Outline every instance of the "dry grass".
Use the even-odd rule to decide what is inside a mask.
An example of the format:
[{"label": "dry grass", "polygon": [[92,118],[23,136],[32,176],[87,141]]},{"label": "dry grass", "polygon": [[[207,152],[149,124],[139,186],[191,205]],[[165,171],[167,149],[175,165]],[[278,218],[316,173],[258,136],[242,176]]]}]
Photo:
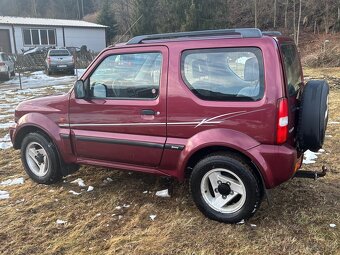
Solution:
[{"label": "dry grass", "polygon": [[[143,174],[123,172],[93,167],[82,167],[80,171],[66,178],[63,183],[51,186],[37,185],[27,178],[21,165],[19,152],[12,149],[0,150],[0,180],[21,176],[25,176],[25,184],[0,188],[9,191],[11,198],[7,200],[0,200],[0,254],[220,254],[340,254],[340,183],[340,124],[329,124],[327,132],[327,137],[324,148],[326,152],[319,156],[317,163],[307,168],[319,169],[324,164],[331,170],[326,177],[317,181],[306,179],[294,179],[270,191],[270,205],[265,200],[256,215],[243,225],[228,225],[215,222],[206,218],[197,210],[188,193],[188,184],[170,183],[161,178]],[[306,70],[306,74],[311,77],[320,77],[320,75],[338,75],[338,79],[331,82],[330,107],[330,121],[340,121],[339,109],[340,105],[340,69],[324,69],[320,70]],[[70,194],[70,190],[81,191],[80,187],[69,182],[79,177],[83,178],[86,185],[94,185],[94,192],[83,192],[78,196]],[[154,195],[156,190],[169,187],[172,192],[171,199],[159,198]],[[56,225],[56,219],[67,220],[66,225]],[[102,183],[108,176],[114,180],[107,184]],[[150,221],[149,214],[157,214],[155,221]],[[130,208],[114,209],[127,203]],[[330,228],[329,223],[337,224],[337,228]],[[153,193],[144,194],[144,189]],[[249,226],[256,223],[256,227]]]}]

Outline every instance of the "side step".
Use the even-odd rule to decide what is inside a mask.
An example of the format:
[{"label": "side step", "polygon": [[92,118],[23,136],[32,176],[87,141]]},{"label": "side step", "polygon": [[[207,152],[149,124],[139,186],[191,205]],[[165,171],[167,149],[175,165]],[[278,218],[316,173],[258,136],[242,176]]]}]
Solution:
[{"label": "side step", "polygon": [[325,176],[328,170],[325,166],[322,166],[322,170],[321,172],[315,171],[310,171],[300,170],[295,173],[294,177],[299,178],[310,178],[315,180],[317,179]]}]

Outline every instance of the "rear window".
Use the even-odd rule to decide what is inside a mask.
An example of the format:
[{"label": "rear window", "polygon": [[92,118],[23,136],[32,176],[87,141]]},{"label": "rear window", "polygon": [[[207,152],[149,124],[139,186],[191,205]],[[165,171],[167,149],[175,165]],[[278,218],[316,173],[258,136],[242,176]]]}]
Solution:
[{"label": "rear window", "polygon": [[68,50],[52,50],[49,52],[49,56],[69,56],[70,54]]},{"label": "rear window", "polygon": [[283,62],[286,78],[286,83],[288,87],[288,92],[289,96],[295,96],[297,93],[299,89],[302,82],[302,72],[298,53],[295,45],[293,44],[282,44],[281,47]]},{"label": "rear window", "polygon": [[259,48],[251,47],[246,47],[242,48],[229,48],[207,49],[193,50],[185,51],[182,56],[181,70],[183,79],[190,90],[200,99],[212,101],[255,101],[263,98],[264,86],[264,82],[262,52]]}]

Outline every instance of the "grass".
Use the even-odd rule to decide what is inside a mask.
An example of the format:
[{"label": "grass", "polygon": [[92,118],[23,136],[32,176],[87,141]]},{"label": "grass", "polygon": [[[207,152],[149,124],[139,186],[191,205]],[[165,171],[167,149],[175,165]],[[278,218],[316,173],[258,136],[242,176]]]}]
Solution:
[{"label": "grass", "polygon": [[[144,174],[124,172],[86,166],[76,173],[68,177],[61,183],[49,186],[35,184],[25,174],[20,159],[20,153],[12,149],[0,150],[0,180],[24,176],[25,184],[0,188],[10,192],[10,200],[0,200],[0,254],[210,254],[339,254],[340,246],[340,166],[340,124],[329,124],[323,153],[319,157],[316,164],[304,166],[305,169],[320,169],[323,164],[330,169],[325,178],[315,181],[308,179],[293,179],[268,192],[270,203],[264,201],[260,209],[254,217],[242,225],[228,225],[215,222],[206,218],[197,210],[190,197],[187,183],[169,182],[159,177]],[[339,69],[309,69],[304,72],[308,77],[338,77],[330,80],[331,87],[330,98],[330,121],[340,121],[338,110],[340,106],[340,74]],[[95,189],[91,192],[82,191],[80,187],[69,182],[79,177],[83,179],[86,185],[93,185]],[[155,196],[155,191],[168,187],[171,192],[171,198],[160,198]],[[63,225],[56,225],[57,218],[68,222]],[[82,193],[78,196],[70,194],[70,189]],[[149,220],[151,214],[157,215],[154,221]],[[108,177],[112,178],[112,182],[102,183]],[[331,223],[337,224],[337,228],[329,228]],[[116,208],[125,204],[131,207]],[[145,194],[145,190],[152,191]]]}]

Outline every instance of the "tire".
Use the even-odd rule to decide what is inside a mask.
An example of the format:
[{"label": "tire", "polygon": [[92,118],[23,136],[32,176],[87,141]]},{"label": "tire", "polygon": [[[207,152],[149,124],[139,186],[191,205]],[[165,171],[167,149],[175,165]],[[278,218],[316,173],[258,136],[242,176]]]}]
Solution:
[{"label": "tire", "polygon": [[261,200],[261,196],[260,183],[252,172],[252,169],[241,159],[233,155],[223,153],[218,155],[214,154],[203,159],[193,169],[190,179],[190,186],[191,194],[196,205],[201,212],[210,219],[226,223],[236,223],[249,218],[253,216],[260,206]]},{"label": "tire", "polygon": [[30,177],[31,179],[40,184],[52,184],[60,181],[62,177],[59,164],[58,155],[53,143],[48,139],[44,136],[38,133],[29,133],[23,140],[21,147],[21,159],[24,166],[26,172]]},{"label": "tire", "polygon": [[7,73],[7,74],[4,79],[5,81],[9,81],[11,77],[11,74],[9,70]]},{"label": "tire", "polygon": [[299,146],[303,151],[310,150],[316,152],[322,147],[324,141],[326,128],[328,121],[328,102],[329,86],[326,80],[310,80],[305,86],[302,94],[300,107],[299,112],[299,117],[297,133],[297,138]]}]

